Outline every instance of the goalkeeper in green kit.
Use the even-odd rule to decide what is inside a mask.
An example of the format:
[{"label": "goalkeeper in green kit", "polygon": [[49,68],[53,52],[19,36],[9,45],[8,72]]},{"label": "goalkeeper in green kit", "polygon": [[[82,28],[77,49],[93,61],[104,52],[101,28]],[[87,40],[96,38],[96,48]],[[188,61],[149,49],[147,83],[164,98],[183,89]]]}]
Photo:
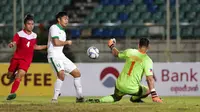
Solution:
[{"label": "goalkeeper in green kit", "polygon": [[[111,49],[113,55],[117,57],[126,61],[124,67],[117,80],[114,92],[114,94],[98,99],[89,99],[85,101],[87,102],[100,103],[106,103],[119,101],[125,95],[131,95],[130,101],[133,102],[140,103],[144,102],[140,99],[145,98],[150,94],[151,94],[153,102],[157,102],[162,103],[162,101],[159,96],[158,96],[154,87],[153,68],[153,63],[151,59],[146,53],[149,47],[149,40],[146,38],[141,38],[138,45],[138,49],[127,49],[121,52],[119,52],[115,46],[116,42],[116,40],[115,39],[111,39],[108,41],[108,45]],[[148,87],[145,86],[140,84],[140,82],[143,76],[143,74],[145,74]]]}]

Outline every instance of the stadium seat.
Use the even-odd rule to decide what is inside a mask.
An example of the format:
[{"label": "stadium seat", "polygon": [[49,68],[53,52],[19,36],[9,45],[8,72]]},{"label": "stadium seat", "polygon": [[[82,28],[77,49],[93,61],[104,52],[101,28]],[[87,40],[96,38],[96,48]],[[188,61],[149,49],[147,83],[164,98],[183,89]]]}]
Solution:
[{"label": "stadium seat", "polygon": [[104,28],[102,34],[100,35],[104,37],[108,37],[112,36],[112,30],[108,28]]},{"label": "stadium seat", "polygon": [[133,13],[129,13],[131,14],[129,18],[130,19],[135,20],[139,18],[140,13],[139,12],[135,12]]},{"label": "stadium seat", "polygon": [[151,17],[151,13],[149,12],[143,12],[142,14],[141,12],[140,18],[144,20],[149,19],[153,19]]},{"label": "stadium seat", "polygon": [[187,0],[180,0],[179,3],[181,7],[182,5],[187,4]]},{"label": "stadium seat", "polygon": [[200,38],[200,28],[199,27],[195,27],[197,28],[194,28],[194,34],[195,36],[199,36]]},{"label": "stadium seat", "polygon": [[148,11],[147,8],[148,7],[144,4],[139,4],[141,5],[137,5],[136,10],[139,12],[144,12]]},{"label": "stadium seat", "polygon": [[114,13],[108,14],[108,17],[107,18],[112,21],[117,19],[117,17],[118,13],[116,12],[112,12]]},{"label": "stadium seat", "polygon": [[126,29],[126,34],[124,35],[129,36],[136,36],[136,28],[132,27],[134,28],[130,28]]},{"label": "stadium seat", "polygon": [[28,2],[30,3],[28,4],[34,5],[38,5],[39,4],[39,0],[32,0]]},{"label": "stadium seat", "polygon": [[124,29],[118,28],[114,29],[112,32],[112,36],[117,37],[124,37],[125,36],[125,32]]},{"label": "stadium seat", "polygon": [[134,4],[130,4],[132,5],[128,5],[125,7],[125,11],[130,13],[134,13],[134,12],[136,9],[136,5]]},{"label": "stadium seat", "polygon": [[160,5],[165,3],[165,0],[155,0],[155,4]]},{"label": "stadium seat", "polygon": [[166,21],[166,19],[159,19],[161,20],[156,20],[155,23],[163,25],[165,25]]},{"label": "stadium seat", "polygon": [[102,4],[101,6],[100,4],[99,6],[95,8],[93,12],[101,12],[103,8]]},{"label": "stadium seat", "polygon": [[50,2],[50,0],[43,0],[42,3],[43,1],[43,5],[48,5]]},{"label": "stadium seat", "polygon": [[71,37],[80,37],[81,33],[80,29],[72,29],[70,30],[71,34]]},{"label": "stadium seat", "polygon": [[186,17],[188,20],[189,21],[193,21],[194,19],[198,19],[194,17],[196,17],[196,12],[188,12],[187,14],[186,12]]},{"label": "stadium seat", "polygon": [[[126,0],[122,0],[121,3],[121,4],[125,5],[129,5],[129,4],[133,3],[133,0]],[[134,0],[134,1],[138,1],[136,0]],[[114,1],[115,0],[113,0],[113,1]]]},{"label": "stadium seat", "polygon": [[95,36],[102,36],[103,30],[102,28],[94,28],[96,29],[92,29],[92,35]]},{"label": "stadium seat", "polygon": [[161,11],[157,11],[157,12],[152,14],[152,19],[158,21],[156,20],[163,19],[163,16]]},{"label": "stadium seat", "polygon": [[133,24],[138,25],[143,25],[144,24],[144,20],[142,19],[135,19],[137,20],[133,20]]},{"label": "stadium seat", "polygon": [[37,5],[32,7],[35,7],[34,10],[31,11],[31,13],[37,13],[41,11],[42,9],[42,5]]},{"label": "stadium seat", "polygon": [[119,0],[110,0],[110,5],[121,5],[121,1]]},{"label": "stadium seat", "polygon": [[177,31],[175,26],[172,26],[170,30],[171,35],[174,39],[175,37],[176,39]]},{"label": "stadium seat", "polygon": [[100,3],[103,5],[110,5],[110,0],[100,0]]},{"label": "stadium seat", "polygon": [[125,11],[124,8],[125,10],[125,5],[121,5],[119,6],[115,6],[115,12],[121,12]]},{"label": "stadium seat", "polygon": [[89,20],[89,23],[92,24],[99,24],[100,22],[100,21],[96,19]]},{"label": "stadium seat", "polygon": [[184,37],[188,37],[193,35],[193,29],[189,27],[185,27],[187,28],[181,28],[181,35],[184,39]]},{"label": "stadium seat", "polygon": [[126,21],[128,18],[128,14],[124,13],[119,13],[118,18],[118,19],[122,21]]},{"label": "stadium seat", "polygon": [[200,1],[198,0],[188,0],[189,4],[196,5],[200,3]]},{"label": "stadium seat", "polygon": [[96,19],[101,20],[103,20],[107,18],[107,13],[103,12],[101,13],[96,14]]},{"label": "stadium seat", "polygon": [[124,25],[132,25],[133,23],[132,19],[130,19],[128,20],[123,22]]},{"label": "stadium seat", "polygon": [[144,4],[145,3],[148,5],[153,5],[154,3],[154,1],[152,0],[144,0]]},{"label": "stadium seat", "polygon": [[182,4],[184,5],[180,5],[180,10],[184,12],[190,11],[192,6],[189,4]]},{"label": "stadium seat", "polygon": [[92,20],[96,18],[96,14],[94,13],[92,13],[88,15],[85,19],[86,20]]},{"label": "stadium seat", "polygon": [[50,4],[54,5],[59,4],[59,0],[50,0]]},{"label": "stadium seat", "polygon": [[137,28],[137,30],[136,35],[140,37],[145,36],[149,35],[148,34],[148,28]]},{"label": "stadium seat", "polygon": [[46,5],[48,6],[42,7],[42,11],[45,13],[47,12],[51,12],[52,10],[52,6]]},{"label": "stadium seat", "polygon": [[134,0],[134,4],[139,5],[139,4],[143,4],[143,0]]},{"label": "stadium seat", "polygon": [[103,8],[103,12],[112,12],[114,10],[114,6],[112,5],[108,5],[110,6],[106,6]]}]

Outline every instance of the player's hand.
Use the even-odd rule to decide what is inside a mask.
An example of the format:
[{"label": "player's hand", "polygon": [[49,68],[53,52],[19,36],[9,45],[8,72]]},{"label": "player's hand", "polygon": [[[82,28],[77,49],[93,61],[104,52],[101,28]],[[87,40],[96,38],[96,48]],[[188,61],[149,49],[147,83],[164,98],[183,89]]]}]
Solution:
[{"label": "player's hand", "polygon": [[70,40],[66,41],[66,43],[67,45],[71,45],[73,43],[71,42],[73,41]]},{"label": "player's hand", "polygon": [[155,102],[159,103],[163,103],[162,99],[160,97],[156,96],[154,97],[152,97],[152,101]]},{"label": "player's hand", "polygon": [[116,44],[116,39],[114,37],[112,40],[111,38],[108,42],[108,48],[109,46],[112,50],[113,46],[114,48]]},{"label": "player's hand", "polygon": [[11,48],[14,47],[16,43],[15,42],[11,42],[7,45]]},{"label": "player's hand", "polygon": [[151,90],[152,101],[155,102],[162,103],[163,101],[162,100],[157,94],[155,90],[153,90],[152,92]]}]

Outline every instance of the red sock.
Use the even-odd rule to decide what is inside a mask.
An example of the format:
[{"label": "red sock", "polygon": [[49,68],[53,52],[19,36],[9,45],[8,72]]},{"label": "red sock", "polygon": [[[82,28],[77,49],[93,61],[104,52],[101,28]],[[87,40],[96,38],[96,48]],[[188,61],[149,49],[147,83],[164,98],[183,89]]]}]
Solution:
[{"label": "red sock", "polygon": [[13,84],[12,85],[11,93],[15,93],[17,90],[19,86],[20,82],[20,78],[16,78]]}]

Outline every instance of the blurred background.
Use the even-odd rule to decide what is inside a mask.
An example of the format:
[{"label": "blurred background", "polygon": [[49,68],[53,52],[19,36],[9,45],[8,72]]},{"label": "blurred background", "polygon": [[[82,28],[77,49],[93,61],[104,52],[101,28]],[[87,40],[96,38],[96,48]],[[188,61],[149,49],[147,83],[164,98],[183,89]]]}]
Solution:
[{"label": "blurred background", "polygon": [[[152,58],[154,62],[196,62],[200,61],[200,40],[199,42],[200,34],[200,0],[1,0],[0,7],[0,62],[9,62],[14,50],[7,47],[7,44],[11,41],[13,34],[22,29],[23,27],[23,19],[25,14],[30,13],[34,15],[35,23],[34,31],[38,34],[38,44],[47,44],[48,30],[51,25],[55,23],[55,15],[60,11],[65,11],[69,14],[70,22],[66,30],[68,38],[73,40],[73,45],[64,49],[65,55],[75,62],[118,62],[122,61],[117,59],[110,54],[110,49],[107,48],[107,39],[115,37],[117,40],[117,47],[121,50],[128,48],[137,48],[138,39],[145,36],[151,40],[151,48],[148,53]],[[100,50],[100,57],[96,60],[90,60],[86,54],[87,48],[93,45]],[[35,51],[33,62],[47,62],[46,55],[46,51]]]}]

